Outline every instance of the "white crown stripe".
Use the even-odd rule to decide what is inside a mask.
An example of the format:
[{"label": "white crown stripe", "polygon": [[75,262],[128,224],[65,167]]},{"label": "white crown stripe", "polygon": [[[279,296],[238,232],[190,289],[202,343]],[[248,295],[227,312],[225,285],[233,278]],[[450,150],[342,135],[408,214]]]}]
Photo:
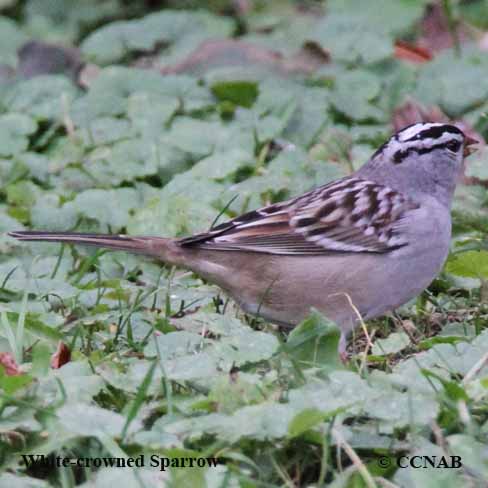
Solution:
[{"label": "white crown stripe", "polygon": [[419,133],[434,127],[441,127],[446,124],[438,123],[419,123],[413,125],[408,128],[401,131],[398,136],[398,140],[401,142],[404,142],[414,137]]}]

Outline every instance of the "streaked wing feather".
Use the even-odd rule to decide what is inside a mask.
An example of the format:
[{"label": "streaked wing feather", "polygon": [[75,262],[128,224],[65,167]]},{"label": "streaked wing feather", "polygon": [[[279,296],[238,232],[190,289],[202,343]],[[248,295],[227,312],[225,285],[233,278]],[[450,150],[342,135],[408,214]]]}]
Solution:
[{"label": "streaked wing feather", "polygon": [[398,225],[406,211],[416,208],[415,204],[399,193],[385,186],[366,180],[351,177],[336,181],[318,188],[297,198],[252,211],[214,228],[208,232],[180,240],[182,246],[196,245],[204,249],[252,251],[279,254],[292,254],[297,255],[320,254],[335,252],[371,252],[382,253],[405,245],[407,242]]}]

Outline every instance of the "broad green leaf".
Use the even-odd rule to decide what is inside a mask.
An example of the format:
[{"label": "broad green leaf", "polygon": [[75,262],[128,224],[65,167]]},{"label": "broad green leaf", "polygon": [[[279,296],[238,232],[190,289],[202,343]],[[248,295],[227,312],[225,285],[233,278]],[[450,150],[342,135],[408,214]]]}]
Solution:
[{"label": "broad green leaf", "polygon": [[[403,458],[401,462],[406,468],[397,469],[393,478],[394,483],[405,488],[415,488],[419,486],[430,488],[456,488],[463,485],[466,480],[463,476],[462,472],[456,469],[442,467],[436,468],[429,465],[426,460],[437,462],[445,458],[449,464],[451,457],[445,451],[438,446],[430,443],[421,437],[415,448],[406,454],[409,458]],[[410,465],[408,461],[413,460],[414,467]],[[426,467],[424,468],[424,459]],[[418,468],[414,466],[423,466]]]},{"label": "broad green leaf", "polygon": [[330,97],[330,102],[337,110],[345,115],[349,118],[356,120],[367,120],[384,121],[386,118],[386,114],[373,104],[375,98],[379,96],[381,88],[380,80],[375,76],[365,71],[351,71],[344,74],[338,81]]},{"label": "broad green leaf", "polygon": [[171,359],[179,356],[183,356],[188,354],[195,353],[200,349],[202,349],[207,341],[199,334],[183,331],[179,331],[155,336],[144,349],[144,353],[146,357],[153,357],[158,356],[165,360]]},{"label": "broad green leaf", "polygon": [[99,29],[90,35],[83,41],[81,48],[85,56],[96,63],[104,65],[114,63],[126,57],[135,51],[151,51],[160,43],[171,44],[176,43],[181,39],[190,34],[195,47],[203,40],[208,37],[217,37],[231,34],[232,25],[231,21],[222,17],[216,17],[202,11],[190,12],[167,10],[149,15],[139,20],[115,22]]},{"label": "broad green leaf", "polygon": [[[366,412],[370,412],[372,416],[380,421],[380,432],[392,435],[395,429],[407,428],[409,426],[417,426],[428,427],[437,417],[440,410],[440,406],[438,401],[434,395],[419,394],[413,388],[403,392],[396,391],[385,388],[380,395],[370,401],[365,409]],[[379,392],[379,384],[374,391]]]},{"label": "broad green leaf", "polygon": [[215,377],[218,373],[218,358],[210,352],[203,352],[196,354],[188,354],[183,356],[179,356],[173,359],[166,360],[163,357],[161,363],[162,364],[165,376],[169,379],[176,381],[186,381],[202,379],[209,379]]},{"label": "broad green leaf", "polygon": [[22,206],[29,207],[33,206],[37,199],[40,193],[40,189],[35,184],[28,180],[22,180],[18,182],[8,185],[5,189],[7,197],[7,202],[14,205],[18,206]]},{"label": "broad green leaf", "polygon": [[394,354],[402,350],[406,347],[410,345],[410,340],[408,336],[405,332],[396,332],[391,334],[385,339],[376,339],[373,345],[372,352],[375,355],[381,356],[383,355]]},{"label": "broad green leaf", "polygon": [[[27,432],[38,432],[42,430],[42,426],[35,418],[35,410],[24,406],[10,406],[5,408],[0,418],[0,432],[7,433],[18,429]],[[26,380],[24,374],[24,378],[22,381]]]},{"label": "broad green leaf", "polygon": [[[402,33],[407,29],[411,27],[415,21],[419,20],[423,14],[427,1],[425,0],[401,0],[394,2],[387,0],[375,0],[374,7],[370,6],[359,9],[356,0],[330,0],[327,6],[330,13],[334,14],[338,13],[346,15],[358,16],[365,25],[387,30],[388,32],[396,34]],[[383,22],[385,18],[389,19],[388,23]]]},{"label": "broad green leaf", "polygon": [[[65,404],[68,410],[71,404],[76,404],[79,402],[89,404],[93,399],[104,387],[104,382],[102,378],[94,373],[86,361],[78,361],[72,360],[59,369],[53,370],[51,369],[46,377],[38,378],[40,384],[39,388],[45,398],[57,405]],[[60,384],[63,386],[61,391]]]},{"label": "broad green leaf", "polygon": [[265,141],[271,138],[280,136],[293,143],[307,147],[319,134],[320,129],[326,124],[328,118],[329,100],[329,93],[326,89],[319,87],[306,87],[290,81],[282,80],[278,83],[274,80],[266,79],[259,84],[259,95],[253,107],[253,113],[257,114],[257,128],[261,131],[260,140]]},{"label": "broad green leaf", "polygon": [[[205,121],[189,117],[179,117],[173,121],[171,127],[167,132],[162,134],[161,139],[162,143],[171,145],[191,155],[193,160],[197,160],[210,155],[214,152],[226,152],[236,148],[240,148],[245,150],[252,154],[254,150],[255,143],[253,125],[247,120],[242,124],[226,124],[219,121]],[[229,146],[229,141],[233,142]]]},{"label": "broad green leaf", "polygon": [[466,176],[475,178],[479,180],[488,180],[488,152],[486,147],[482,147],[472,156],[467,161]]},{"label": "broad green leaf", "polygon": [[488,209],[486,209],[484,203],[488,196],[487,189],[479,185],[458,185],[455,194],[452,211],[453,219],[453,224],[458,228],[464,228],[471,229],[484,228],[488,223]]},{"label": "broad green leaf", "polygon": [[17,63],[17,51],[23,44],[29,40],[28,36],[24,33],[14,21],[5,17],[0,17],[0,63],[4,63],[14,67]]},{"label": "broad green leaf", "polygon": [[242,366],[248,363],[254,363],[265,360],[270,359],[278,349],[278,341],[274,335],[265,332],[255,331],[246,327],[241,329],[237,334],[229,336],[217,342],[211,352],[217,356],[222,363],[222,367],[230,369],[234,366]]},{"label": "broad green leaf", "polygon": [[166,480],[170,481],[170,475],[169,471],[165,471],[161,472],[153,468],[146,467],[144,468],[120,468],[115,467],[111,468],[100,468],[94,472],[90,479],[90,485],[94,488],[102,488],[108,486],[123,486],[127,488],[140,488],[141,483],[146,486],[156,486]]},{"label": "broad green leaf", "polygon": [[[27,313],[24,324],[26,335],[24,338],[26,343],[31,345],[39,339],[54,341],[54,343],[62,339],[62,335],[56,328],[48,326],[39,319],[37,313]],[[15,332],[19,318],[19,312],[12,312],[8,314],[8,319]],[[17,291],[24,291],[26,284],[25,280],[22,280],[22,288],[18,287]],[[0,335],[4,336],[5,331],[0,329]],[[35,285],[31,285],[35,288]],[[23,345],[27,347],[27,344]]]},{"label": "broad green leaf", "polygon": [[150,430],[137,432],[133,437],[133,441],[136,443],[147,446],[154,450],[159,449],[165,449],[178,447],[182,448],[183,446],[182,442],[175,435],[167,433],[165,428],[165,424],[158,420],[153,425]]},{"label": "broad green leaf", "polygon": [[251,168],[255,164],[253,156],[248,152],[240,148],[231,148],[226,151],[217,152],[197,162],[190,171],[192,177],[196,179],[201,178],[209,179],[218,181],[227,180],[231,181],[231,177],[235,175],[238,171],[247,167]]},{"label": "broad green leaf", "polygon": [[87,159],[87,164],[80,168],[84,173],[88,173],[90,178],[86,185],[91,187],[95,184],[106,186],[115,186],[141,178],[161,173],[167,179],[177,172],[186,170],[188,166],[188,157],[179,151],[167,146],[137,138],[133,138],[125,140],[121,140],[112,145],[98,147],[91,152]]},{"label": "broad green leaf", "polygon": [[33,380],[32,376],[28,374],[23,374],[11,376],[12,375],[7,375],[4,366],[0,364],[0,392],[4,391],[3,392],[8,395],[11,395],[20,389],[30,384]]},{"label": "broad green leaf", "polygon": [[[170,98],[170,105],[174,105],[171,99],[176,99],[182,104],[185,110],[197,110],[213,105],[213,97],[207,88],[199,85],[198,80],[183,75],[167,76],[163,77],[159,74],[153,71],[118,66],[114,66],[102,70],[94,81],[86,95],[75,100],[70,110],[70,114],[75,124],[84,127],[88,126],[95,118],[106,116],[120,116],[133,111],[134,96],[145,94],[152,96],[156,103],[151,109],[158,113],[163,113],[165,117],[169,114],[166,107],[161,106],[162,99]],[[147,117],[153,117],[149,113]]]},{"label": "broad green leaf", "polygon": [[453,50],[447,50],[435,57],[433,61],[423,65],[420,70],[416,89],[413,96],[423,103],[440,105],[443,110],[453,117],[458,116],[470,108],[486,100],[488,96],[488,87],[478,81],[484,76],[488,65],[488,61],[485,55],[469,46],[462,49],[462,55],[458,56]]},{"label": "broad green leaf", "polygon": [[488,251],[481,250],[479,251],[469,251],[456,254],[450,256],[445,268],[447,272],[464,277],[484,279],[488,279]]},{"label": "broad green leaf", "polygon": [[338,353],[338,348],[340,331],[336,325],[314,310],[301,324],[292,330],[283,349],[291,355],[296,360],[305,366],[309,366],[313,365],[328,370],[342,369]]},{"label": "broad green leaf", "polygon": [[[101,438],[107,435],[113,437],[120,435],[123,429],[125,422],[125,418],[121,415],[115,412],[88,404],[80,403],[70,403],[57,410],[57,416],[63,429],[74,434],[81,436],[92,436]],[[130,431],[138,430],[141,427],[135,419],[131,424]]]},{"label": "broad green leaf", "polygon": [[393,39],[388,33],[384,22],[373,25],[365,22],[361,15],[356,12],[332,13],[319,21],[309,37],[318,43],[325,49],[330,51],[333,59],[349,63],[362,63],[367,64],[381,61],[391,56],[393,49]]},{"label": "broad green leaf", "polygon": [[241,370],[237,373],[231,374],[232,381],[229,381],[229,377],[222,376],[212,382],[212,387],[206,399],[199,402],[195,402],[192,406],[194,410],[202,410],[206,408],[208,412],[216,410],[220,413],[231,414],[238,409],[248,405],[257,404],[266,400],[267,387],[272,380],[264,380],[256,374],[247,373]]},{"label": "broad green leaf", "polygon": [[463,466],[465,466],[472,470],[477,479],[482,480],[486,480],[488,476],[488,455],[485,444],[478,441],[473,437],[466,434],[455,434],[448,437],[447,440],[450,450],[453,454],[461,457]]},{"label": "broad green leaf", "polygon": [[[454,344],[437,344],[425,352],[418,353],[413,357],[405,360],[397,364],[393,369],[393,373],[389,378],[390,381],[399,386],[411,387],[414,392],[423,392],[426,394],[431,394],[438,391],[442,388],[442,383],[437,381],[433,378],[427,379],[422,372],[422,369],[430,370],[446,380],[450,380],[450,375],[466,375],[484,355],[486,351],[484,348],[488,345],[488,333],[484,331],[470,343],[462,342]],[[484,368],[480,371],[484,373]]]},{"label": "broad green leaf", "polygon": [[131,94],[128,100],[127,115],[131,122],[134,131],[138,134],[145,140],[157,140],[162,132],[167,128],[168,123],[180,106],[181,101],[176,95],[166,95],[158,93],[144,92],[142,91]]},{"label": "broad green leaf", "polygon": [[35,377],[45,377],[49,369],[50,365],[51,356],[53,352],[53,348],[44,342],[38,342],[34,347],[32,353],[32,365],[31,374]]},{"label": "broad green leaf", "polygon": [[324,414],[320,410],[314,409],[306,409],[297,414],[292,420],[289,425],[288,429],[290,437],[296,437],[302,434],[308,430],[314,427],[320,423],[324,420]]},{"label": "broad green leaf", "polygon": [[77,134],[82,140],[85,146],[99,146],[112,143],[124,139],[130,139],[133,134],[129,121],[123,119],[112,117],[101,117],[92,121],[89,126],[79,131]]},{"label": "broad green leaf", "polygon": [[12,113],[14,112],[4,115],[0,115],[0,156],[13,156],[22,153],[28,148],[29,142],[29,136],[36,132],[37,128],[37,124],[30,116],[19,113]]},{"label": "broad green leaf", "polygon": [[220,101],[228,101],[247,108],[251,107],[255,101],[258,95],[258,87],[256,83],[245,81],[223,81],[214,83],[211,87],[213,93]]},{"label": "broad green leaf", "polygon": [[371,387],[355,373],[347,371],[334,371],[329,374],[327,379],[323,380],[315,378],[307,382],[304,386],[290,390],[289,395],[289,402],[299,411],[309,409],[315,409],[327,414],[333,413],[342,408],[351,415],[358,414],[364,410],[368,402],[376,398],[380,398],[384,393]]},{"label": "broad green leaf", "polygon": [[488,5],[484,2],[472,2],[474,3],[463,4],[459,5],[462,17],[470,24],[472,24],[485,30],[488,26]]},{"label": "broad green leaf", "polygon": [[[162,189],[158,198],[151,199],[144,207],[136,211],[130,221],[128,228],[130,233],[137,234],[172,236],[193,234],[204,230],[210,226],[219,213],[231,199],[233,195],[226,191],[227,185],[215,181],[235,171],[240,167],[248,166],[250,160],[243,152],[231,149],[228,154],[222,153],[201,161],[190,170],[177,175]],[[216,179],[202,178],[201,173],[207,171]],[[199,195],[198,201],[191,195]]]},{"label": "broad green leaf", "polygon": [[297,413],[296,409],[287,404],[268,403],[244,407],[236,411],[233,415],[213,414],[180,421],[168,425],[167,430],[170,434],[177,435],[188,431],[192,432],[191,437],[198,438],[205,433],[214,434],[220,439],[228,442],[233,443],[245,438],[263,441],[276,439],[286,436],[289,424]]},{"label": "broad green leaf", "polygon": [[[158,235],[171,237],[188,235],[206,230],[218,214],[218,210],[205,200],[197,202],[187,194],[172,194],[169,184],[162,193],[160,198],[148,202],[146,206],[136,211],[127,226],[129,234]],[[207,199],[211,195],[217,195],[223,191],[221,185],[205,181],[193,182],[189,187],[191,194],[198,194]],[[177,181],[177,177],[172,180],[171,184]]]},{"label": "broad green leaf", "polygon": [[108,0],[101,2],[94,0],[85,0],[81,3],[74,0],[66,0],[62,2],[55,2],[43,0],[29,0],[23,10],[24,20],[29,31],[36,37],[55,43],[68,44],[77,41],[81,35],[97,26],[102,22],[121,15],[121,4],[119,0]]},{"label": "broad green leaf", "polygon": [[[78,194],[75,199],[67,203],[59,209],[51,209],[51,215],[48,220],[52,220],[57,213],[61,221],[67,214],[72,222],[72,216],[83,217],[97,221],[102,229],[110,225],[112,229],[119,229],[127,225],[132,212],[142,201],[138,192],[132,188],[119,188],[111,190],[100,190],[96,189],[88,190]],[[40,215],[34,219],[44,227],[41,220],[44,216]],[[108,200],[111,205],[106,205]]]},{"label": "broad green leaf", "polygon": [[78,92],[72,83],[66,78],[62,76],[52,75],[45,75],[35,77],[31,79],[19,82],[12,86],[0,99],[9,111],[22,113],[30,116],[39,121],[50,120],[61,122],[64,115],[69,117],[71,110],[71,104]]},{"label": "broad green leaf", "polygon": [[40,479],[23,475],[16,475],[9,473],[5,472],[0,475],[0,485],[7,486],[14,488],[49,488],[50,484],[46,481],[40,480]]}]

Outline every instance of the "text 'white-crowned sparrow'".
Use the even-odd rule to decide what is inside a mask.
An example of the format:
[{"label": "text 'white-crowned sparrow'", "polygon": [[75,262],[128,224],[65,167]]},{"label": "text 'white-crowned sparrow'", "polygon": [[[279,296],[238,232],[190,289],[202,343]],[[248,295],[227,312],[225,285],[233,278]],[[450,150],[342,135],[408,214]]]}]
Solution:
[{"label": "text 'white-crowned sparrow'", "polygon": [[191,270],[222,288],[247,312],[284,326],[296,326],[313,307],[338,324],[342,331],[339,352],[344,357],[347,335],[359,322],[358,312],[363,319],[373,318],[404,304],[426,288],[442,267],[448,253],[451,231],[450,209],[457,178],[462,168],[463,156],[470,152],[469,146],[476,142],[453,125],[434,123],[419,123],[403,129],[377,150],[366,164],[353,174],[325,185],[295,198],[243,214],[204,233],[181,239],[170,238],[47,232],[11,232],[10,235],[21,240],[62,242],[97,246],[140,253],[156,258],[166,263]]}]

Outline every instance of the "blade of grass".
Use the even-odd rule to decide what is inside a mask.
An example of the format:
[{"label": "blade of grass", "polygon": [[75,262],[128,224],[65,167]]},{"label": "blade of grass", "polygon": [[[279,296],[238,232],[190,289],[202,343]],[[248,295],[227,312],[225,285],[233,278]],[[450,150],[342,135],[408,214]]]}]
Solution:
[{"label": "blade of grass", "polygon": [[157,362],[161,370],[162,376],[163,376],[165,395],[167,399],[168,411],[168,415],[173,415],[173,394],[172,385],[166,374],[164,366],[162,360],[161,354],[158,343],[156,334],[155,333],[154,324],[153,327],[153,337],[157,355]]},{"label": "blade of grass", "polygon": [[[112,438],[107,435],[99,435],[98,437],[101,443],[109,453],[112,456],[118,458],[128,458],[127,453],[120,447],[118,443],[113,440]],[[135,478],[141,488],[146,488],[145,484],[140,476],[138,468],[131,468]]]},{"label": "blade of grass", "polygon": [[16,337],[12,327],[8,318],[7,312],[3,311],[1,314],[2,328],[3,326],[5,336],[9,344],[11,350],[16,358],[16,352],[17,348],[16,341]]},{"label": "blade of grass", "polygon": [[8,272],[3,281],[0,287],[0,290],[4,290],[5,289],[6,285],[10,278],[16,270],[18,267],[19,266],[15,266]]},{"label": "blade of grass", "polygon": [[16,343],[16,359],[19,365],[23,362],[23,349],[24,337],[25,321],[27,310],[27,303],[28,295],[30,287],[30,280],[29,280],[25,289],[22,300],[21,305],[19,316],[17,324]]},{"label": "blade of grass", "polygon": [[338,429],[334,428],[332,431],[332,435],[334,438],[338,446],[340,446],[346,453],[358,472],[361,476],[365,484],[369,488],[378,488],[373,478],[367,468],[358,455],[350,445],[344,438]]},{"label": "blade of grass", "polygon": [[56,263],[50,277],[52,279],[54,279],[59,269],[64,253],[66,246],[65,244],[62,244],[61,247]]},{"label": "blade of grass", "polygon": [[137,391],[136,396],[133,401],[129,409],[127,416],[126,422],[121,433],[122,443],[126,436],[128,428],[136,416],[142,405],[144,401],[153,377],[155,369],[157,365],[157,360],[154,360],[151,365]]}]

